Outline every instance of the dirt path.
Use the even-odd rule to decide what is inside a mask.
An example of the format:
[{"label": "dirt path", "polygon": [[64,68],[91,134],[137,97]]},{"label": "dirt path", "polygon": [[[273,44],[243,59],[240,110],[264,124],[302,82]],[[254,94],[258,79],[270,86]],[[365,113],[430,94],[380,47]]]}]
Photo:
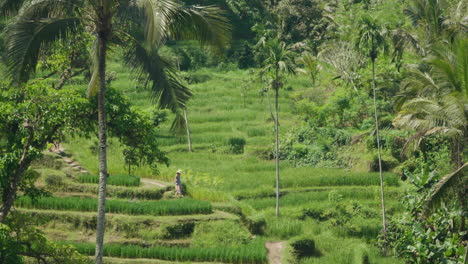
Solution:
[{"label": "dirt path", "polygon": [[266,245],[265,245],[268,251],[268,255],[269,263],[272,264],[281,264],[281,258],[282,252],[284,249],[286,245],[286,242],[284,241],[280,241],[278,242],[266,242]]},{"label": "dirt path", "polygon": [[154,180],[147,179],[141,178],[141,182],[144,186],[145,187],[153,187],[155,186],[163,188],[167,187],[168,186],[164,183]]},{"label": "dirt path", "polygon": [[84,168],[76,161],[71,158],[72,157],[67,156],[63,148],[59,147],[57,148],[48,149],[50,150],[48,151],[55,153],[61,157],[62,159],[66,164],[66,166],[72,169],[81,173],[88,173],[88,171]]}]

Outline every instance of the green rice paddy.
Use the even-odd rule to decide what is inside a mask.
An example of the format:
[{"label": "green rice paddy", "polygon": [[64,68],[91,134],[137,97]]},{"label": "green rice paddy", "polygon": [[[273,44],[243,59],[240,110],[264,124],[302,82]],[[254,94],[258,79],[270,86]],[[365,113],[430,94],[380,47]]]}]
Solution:
[{"label": "green rice paddy", "polygon": [[[265,222],[260,235],[249,244],[235,248],[219,245],[219,249],[207,248],[181,247],[177,243],[189,244],[192,238],[188,236],[184,241],[157,241],[167,243],[175,243],[175,247],[163,246],[142,247],[143,240],[160,238],[159,230],[130,230],[131,241],[138,245],[106,244],[104,256],[112,257],[114,263],[129,263],[152,259],[178,262],[187,261],[212,261],[230,263],[267,263],[264,241],[287,241],[298,236],[305,236],[314,240],[321,255],[303,260],[299,263],[344,264],[361,263],[363,254],[368,256],[371,263],[403,263],[396,259],[383,257],[373,244],[381,229],[380,208],[379,177],[377,173],[327,168],[297,167],[287,161],[281,161],[281,217],[275,217],[274,187],[275,183],[275,165],[271,158],[274,140],[273,126],[267,97],[258,95],[265,85],[249,72],[240,70],[225,72],[204,68],[195,73],[209,76],[206,81],[190,86],[194,95],[187,106],[194,152],[188,152],[185,136],[174,136],[169,131],[172,116],[158,128],[160,135],[157,140],[161,148],[170,157],[170,166],[160,166],[158,175],[146,166],[135,168],[133,174],[139,177],[172,182],[176,170],[183,169],[182,181],[190,198],[164,201],[163,192],[143,199],[163,199],[159,201],[130,201],[108,199],[108,212],[122,214],[126,217],[167,217],[169,225],[190,220],[192,213],[198,221],[213,220],[210,213],[223,214],[230,220],[241,215],[240,221],[248,227],[252,218]],[[284,136],[302,121],[294,114],[293,99],[296,93],[310,88],[310,82],[306,76],[297,76],[286,81],[293,89],[280,92],[280,134]],[[79,211],[90,214],[96,210],[96,199],[66,198],[42,198],[35,202],[21,197],[16,206],[24,208]],[[139,88],[131,75],[116,63],[111,62],[108,70],[117,72],[117,78],[111,85],[120,90],[137,107],[144,111],[153,111],[150,93]],[[98,175],[98,156],[93,150],[97,140],[76,137],[68,140],[63,147],[93,175]],[[384,173],[388,215],[398,214],[402,209],[401,201],[405,187],[396,174]],[[116,139],[110,139],[108,150],[108,166],[110,175],[125,175],[128,169],[123,164],[122,147]],[[346,210],[354,206],[360,208],[359,215],[354,216],[344,224],[336,225],[336,214],[340,207]],[[69,236],[57,239],[72,242],[80,252],[92,256],[94,252],[94,245]],[[228,140],[233,137],[246,139],[244,154],[234,155],[229,153]],[[79,183],[83,186],[95,186],[96,180],[91,178],[77,180],[94,184]],[[244,101],[241,95],[241,86],[248,86]],[[283,263],[288,263],[288,250],[285,250]],[[108,186],[114,188],[140,189],[132,187]],[[129,198],[134,196],[112,196]],[[122,262],[114,261],[121,258]]]}]

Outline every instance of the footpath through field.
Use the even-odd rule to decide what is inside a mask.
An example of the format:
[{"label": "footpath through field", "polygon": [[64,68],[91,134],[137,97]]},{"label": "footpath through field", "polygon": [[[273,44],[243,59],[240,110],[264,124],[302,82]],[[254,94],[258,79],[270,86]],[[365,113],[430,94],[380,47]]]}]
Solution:
[{"label": "footpath through field", "polygon": [[286,244],[286,242],[284,241],[280,241],[278,242],[266,242],[266,245],[265,245],[268,251],[268,255],[269,263],[272,264],[281,264],[281,256]]}]

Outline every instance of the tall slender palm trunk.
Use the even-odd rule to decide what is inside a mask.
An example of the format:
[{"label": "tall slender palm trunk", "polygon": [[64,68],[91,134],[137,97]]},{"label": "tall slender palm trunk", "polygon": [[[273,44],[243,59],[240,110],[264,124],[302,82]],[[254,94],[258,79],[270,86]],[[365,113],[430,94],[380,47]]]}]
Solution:
[{"label": "tall slender palm trunk", "polygon": [[279,163],[280,159],[279,154],[279,105],[278,101],[279,97],[279,87],[275,87],[275,146],[276,168],[276,216],[279,216],[280,212],[279,195],[280,197],[280,170]]},{"label": "tall slender palm trunk", "polygon": [[386,218],[385,202],[384,193],[384,182],[382,170],[381,148],[380,143],[380,133],[378,119],[377,104],[376,95],[375,72],[375,60],[372,60],[372,81],[373,97],[374,111],[375,119],[376,135],[378,151],[378,158],[379,170],[381,198],[382,216],[383,231],[383,235],[385,236],[387,231]]},{"label": "tall slender palm trunk", "polygon": [[188,118],[186,106],[184,109],[184,115],[186,131],[187,135],[188,147],[189,152],[191,152],[193,151],[192,146],[190,130]]},{"label": "tall slender palm trunk", "polygon": [[105,209],[106,197],[107,171],[107,137],[106,122],[105,99],[105,83],[106,62],[107,40],[107,36],[98,35],[98,60],[99,81],[98,104],[99,149],[99,178],[97,223],[96,240],[95,263],[98,264],[102,264],[104,239],[105,225]]}]

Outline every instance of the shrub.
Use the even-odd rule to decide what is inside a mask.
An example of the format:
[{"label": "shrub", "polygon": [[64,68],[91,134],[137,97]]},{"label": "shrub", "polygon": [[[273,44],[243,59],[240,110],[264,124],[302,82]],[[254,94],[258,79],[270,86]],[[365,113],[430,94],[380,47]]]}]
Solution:
[{"label": "shrub", "polygon": [[246,140],[243,138],[230,138],[228,141],[228,143],[230,147],[230,152],[234,154],[240,154],[244,153],[244,147],[246,143]]},{"label": "shrub", "polygon": [[301,217],[299,218],[304,219],[307,217],[320,221],[324,221],[328,220],[328,217],[324,215],[324,211],[322,209],[314,208],[308,208],[304,209]]},{"label": "shrub", "polygon": [[[398,165],[399,164],[395,161],[388,160],[383,157],[382,158],[381,162],[382,166],[382,171],[389,171]],[[379,170],[379,165],[378,156],[376,155],[374,155],[372,160],[369,163],[369,171],[374,172],[378,172]]]},{"label": "shrub", "polygon": [[63,178],[60,176],[55,174],[52,174],[47,176],[46,175],[45,182],[48,186],[58,187],[63,185]]},{"label": "shrub", "polygon": [[40,159],[32,161],[31,167],[36,168],[41,168],[56,169],[56,170],[60,169],[65,166],[63,165],[65,164],[61,157],[56,154],[52,153],[44,153],[44,154]]},{"label": "shrub", "polygon": [[185,81],[190,84],[194,84],[203,83],[208,81],[212,79],[212,77],[211,75],[206,73],[190,72],[183,72],[182,77]]},{"label": "shrub", "polygon": [[255,216],[244,217],[240,217],[243,223],[252,234],[256,235],[260,235],[264,234],[266,226],[266,221],[263,216],[259,215]]},{"label": "shrub", "polygon": [[181,222],[183,223],[178,223],[170,225],[164,225],[160,227],[160,238],[167,239],[174,239],[186,237],[190,236],[194,231],[195,226],[195,222]]},{"label": "shrub", "polygon": [[312,239],[305,237],[300,237],[298,238],[292,239],[289,243],[292,249],[293,254],[298,258],[309,257],[316,256],[317,254],[315,246],[315,241]]}]

